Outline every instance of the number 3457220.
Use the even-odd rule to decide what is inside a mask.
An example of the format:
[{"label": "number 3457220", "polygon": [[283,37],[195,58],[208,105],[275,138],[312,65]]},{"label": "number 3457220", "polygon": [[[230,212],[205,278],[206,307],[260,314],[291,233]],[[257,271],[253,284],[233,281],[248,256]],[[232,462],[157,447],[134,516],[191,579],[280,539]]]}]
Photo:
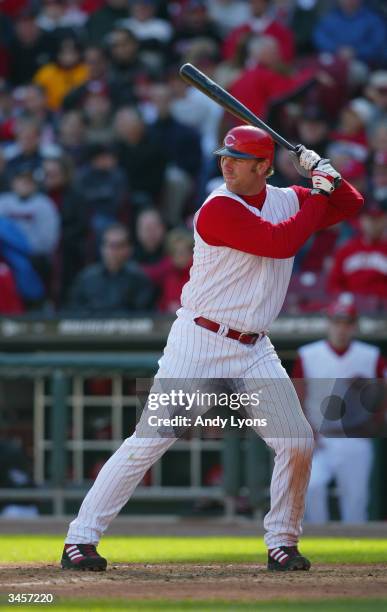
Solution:
[{"label": "number 3457220", "polygon": [[54,597],[52,593],[8,593],[8,603],[51,603],[54,601]]}]

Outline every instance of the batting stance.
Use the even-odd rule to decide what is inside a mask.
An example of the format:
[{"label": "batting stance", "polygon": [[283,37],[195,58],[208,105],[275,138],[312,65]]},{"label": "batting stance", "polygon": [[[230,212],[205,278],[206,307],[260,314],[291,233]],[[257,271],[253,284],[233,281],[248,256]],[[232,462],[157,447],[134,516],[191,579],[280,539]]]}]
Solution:
[{"label": "batting stance", "polygon": [[[266,332],[280,312],[290,279],[294,255],[314,232],[353,216],[363,204],[361,195],[337,173],[327,160],[321,159],[317,153],[302,147],[294,160],[301,174],[311,176],[312,189],[299,187],[277,188],[266,184],[266,179],[273,173],[274,143],[270,136],[258,128],[245,125],[234,128],[227,133],[222,147],[214,152],[219,157],[225,183],[210,195],[196,214],[194,222],[194,258],[189,280],[182,291],[182,305],[172,326],[154,383],[155,388],[165,379],[227,379],[234,391],[252,391],[260,386],[261,399],[256,415],[267,419],[269,427],[255,429],[276,454],[271,486],[271,507],[264,520],[265,540],[268,550],[268,569],[281,571],[310,569],[310,563],[297,549],[300,534],[314,442],[312,430],[304,416],[295,391]],[[61,562],[64,569],[104,570],[108,562],[95,550],[98,542],[112,520],[126,503],[146,472],[177,439],[172,435],[142,435],[141,420],[134,434],[125,441],[104,466],[82,504],[78,516],[70,524]]]}]

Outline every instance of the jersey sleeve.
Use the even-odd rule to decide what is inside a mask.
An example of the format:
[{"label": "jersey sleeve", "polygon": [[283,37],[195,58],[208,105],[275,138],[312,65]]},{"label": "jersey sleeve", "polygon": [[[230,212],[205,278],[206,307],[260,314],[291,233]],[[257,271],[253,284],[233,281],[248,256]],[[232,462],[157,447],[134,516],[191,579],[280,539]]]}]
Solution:
[{"label": "jersey sleeve", "polygon": [[[355,216],[361,208],[364,200],[361,194],[349,183],[343,179],[340,185],[329,197],[330,206],[327,207],[326,214],[322,221],[321,225],[318,229],[324,229],[330,226]],[[295,192],[299,200],[299,204],[301,208],[310,195],[310,189],[295,185],[291,187]]]},{"label": "jersey sleeve", "polygon": [[293,216],[277,224],[272,223],[257,216],[245,207],[242,203],[225,196],[217,196],[210,200],[201,208],[197,220],[197,230],[204,241],[213,246],[226,246],[240,251],[259,256],[281,259],[293,257],[314,231],[318,229],[329,205],[329,197],[322,195],[310,195],[305,200],[301,209]]}]

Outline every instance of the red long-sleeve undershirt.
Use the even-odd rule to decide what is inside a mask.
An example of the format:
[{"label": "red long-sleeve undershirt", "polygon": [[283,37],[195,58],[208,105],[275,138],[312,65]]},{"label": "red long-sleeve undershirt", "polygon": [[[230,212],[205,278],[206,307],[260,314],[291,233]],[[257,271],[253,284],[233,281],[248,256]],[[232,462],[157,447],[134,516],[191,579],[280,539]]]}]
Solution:
[{"label": "red long-sleeve undershirt", "polygon": [[[225,246],[255,255],[280,259],[293,257],[310,236],[317,231],[351,217],[357,213],[363,202],[363,198],[350,184],[343,180],[341,185],[329,196],[311,194],[309,189],[297,186],[292,186],[298,198],[300,209],[295,215],[275,225],[257,216],[236,200],[225,196],[216,196],[201,208],[197,221],[197,230],[204,241],[213,246]],[[267,194],[265,189],[255,196],[241,196],[248,205],[261,209]]]}]

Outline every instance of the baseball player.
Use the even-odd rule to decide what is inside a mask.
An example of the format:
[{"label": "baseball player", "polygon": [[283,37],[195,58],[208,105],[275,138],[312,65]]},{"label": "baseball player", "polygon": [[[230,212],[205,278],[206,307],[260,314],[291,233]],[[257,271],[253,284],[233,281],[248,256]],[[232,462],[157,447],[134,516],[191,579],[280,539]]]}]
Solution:
[{"label": "baseball player", "polygon": [[[302,391],[304,411],[315,433],[316,445],[313,458],[311,476],[307,494],[306,519],[312,523],[324,523],[329,520],[328,485],[334,478],[337,484],[341,519],[347,523],[361,523],[367,520],[368,494],[373,452],[371,439],[367,437],[375,434],[378,427],[378,403],[380,399],[375,379],[384,377],[385,369],[384,361],[377,347],[354,339],[357,327],[357,313],[354,304],[346,299],[348,295],[344,294],[328,308],[328,321],[327,338],[301,347],[292,372],[294,379],[305,379]],[[327,402],[330,396],[341,399],[343,403]]]},{"label": "baseball player", "polygon": [[[300,173],[310,176],[313,188],[276,188],[265,183],[273,171],[274,141],[263,130],[249,126],[237,126],[227,133],[222,147],[214,152],[219,158],[225,183],[211,193],[194,217],[194,257],[189,280],[182,290],[182,305],[172,326],[154,382],[154,390],[162,387],[165,381],[179,379],[183,381],[225,379],[233,393],[260,392],[259,407],[251,407],[252,414],[267,420],[267,427],[257,425],[256,430],[276,455],[271,485],[271,507],[264,520],[265,540],[268,550],[268,569],[281,571],[310,569],[310,563],[297,549],[300,534],[314,442],[313,432],[302,411],[296,392],[266,332],[280,312],[288,286],[295,254],[313,232],[354,215],[362,205],[362,196],[344,180],[330,164],[313,151],[301,148],[294,160]],[[150,435],[144,423],[144,412],[134,434],[125,441],[104,466],[83,502],[78,515],[70,524],[61,562],[63,568],[103,570],[108,563],[95,550],[100,538],[112,520],[126,503],[146,472],[178,438],[154,429]]]}]

